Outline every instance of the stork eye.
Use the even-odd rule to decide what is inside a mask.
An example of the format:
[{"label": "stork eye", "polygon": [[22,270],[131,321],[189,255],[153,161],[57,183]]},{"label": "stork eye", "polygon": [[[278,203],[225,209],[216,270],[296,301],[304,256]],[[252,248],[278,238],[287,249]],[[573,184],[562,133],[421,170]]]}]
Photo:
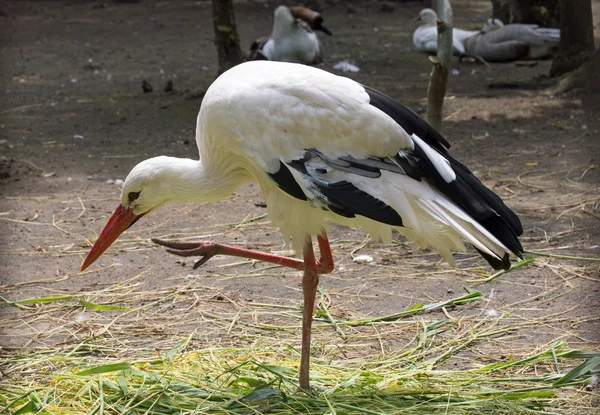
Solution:
[{"label": "stork eye", "polygon": [[130,203],[136,200],[139,196],[141,192],[142,191],[137,191],[139,192],[132,192],[128,193],[128,199],[129,203]]}]

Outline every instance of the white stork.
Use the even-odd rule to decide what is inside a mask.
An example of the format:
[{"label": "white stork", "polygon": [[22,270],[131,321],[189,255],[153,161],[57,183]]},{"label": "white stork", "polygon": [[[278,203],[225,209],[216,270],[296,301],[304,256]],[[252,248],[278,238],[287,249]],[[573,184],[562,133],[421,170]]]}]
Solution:
[{"label": "white stork", "polygon": [[[212,202],[228,197],[243,182],[256,180],[267,203],[270,218],[304,260],[285,257],[207,242],[189,243],[154,241],[169,248],[169,252],[185,256],[202,255],[197,267],[218,254],[257,259],[305,271],[302,282],[304,298],[300,387],[309,388],[310,335],[318,275],[334,271],[334,264],[327,237],[328,221],[361,227],[375,238],[390,242],[392,228],[424,247],[431,246],[453,265],[451,250],[465,250],[464,242],[474,246],[495,269],[509,269],[509,255],[521,256],[523,251],[517,236],[523,232],[517,216],[466,167],[448,153],[449,144],[442,136],[408,108],[386,95],[351,80],[309,66],[267,61],[255,61],[239,65],[222,74],[206,92],[197,119],[196,137],[200,160],[160,156],[143,161],[133,168],[125,180],[120,203],[82,265],[82,271],[94,262],[122,232],[144,215],[171,202]],[[312,241],[313,235],[317,238],[321,258],[316,261]]]}]

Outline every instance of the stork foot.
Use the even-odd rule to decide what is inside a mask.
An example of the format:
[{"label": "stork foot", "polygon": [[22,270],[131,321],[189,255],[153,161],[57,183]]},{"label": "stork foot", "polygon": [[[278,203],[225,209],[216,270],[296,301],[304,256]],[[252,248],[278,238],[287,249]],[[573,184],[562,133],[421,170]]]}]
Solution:
[{"label": "stork foot", "polygon": [[[297,259],[255,251],[243,248],[208,242],[176,242],[157,239],[152,239],[156,244],[167,247],[167,252],[177,255],[186,257],[193,256],[201,256],[202,258],[194,264],[194,270],[204,264],[215,255],[225,255],[257,260],[267,262],[300,270],[304,270],[304,265],[303,261]],[[332,261],[326,261],[326,267]]]},{"label": "stork foot", "polygon": [[168,248],[167,252],[180,256],[186,257],[195,256],[202,256],[194,265],[192,269],[196,269],[206,263],[210,259],[221,252],[221,245],[209,242],[177,242],[164,240],[156,238],[151,239],[154,243]]},{"label": "stork foot", "polygon": [[[196,256],[203,257],[193,265],[195,269],[206,263],[208,260],[217,255],[226,255],[262,261],[303,271],[305,271],[305,266],[304,261],[293,258],[226,245],[210,242],[176,242],[153,238],[152,241],[157,244],[166,247],[168,252],[176,255],[185,257]],[[321,252],[321,257],[316,261],[317,273],[323,274],[332,272],[334,268],[334,263],[327,236],[325,234],[317,236]]]}]

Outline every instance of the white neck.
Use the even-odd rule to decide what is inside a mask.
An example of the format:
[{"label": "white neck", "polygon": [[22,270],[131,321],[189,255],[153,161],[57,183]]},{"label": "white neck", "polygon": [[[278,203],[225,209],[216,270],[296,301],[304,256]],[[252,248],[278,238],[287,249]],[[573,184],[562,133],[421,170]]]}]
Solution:
[{"label": "white neck", "polygon": [[169,183],[173,193],[173,201],[178,202],[212,202],[224,199],[230,196],[241,183],[245,181],[245,176],[241,171],[237,171],[226,167],[226,161],[217,166],[206,166],[200,161],[188,159],[170,158],[171,161]]},{"label": "white neck", "polygon": [[437,15],[435,14],[427,14],[422,20],[424,21],[423,22],[422,26],[436,26],[437,28]]},{"label": "white neck", "polygon": [[275,14],[273,29],[271,37],[274,39],[287,35],[295,30],[294,19],[289,10],[282,10],[278,9]]},{"label": "white neck", "polygon": [[243,169],[231,167],[241,165],[230,157],[225,157],[221,160],[204,163],[201,161],[163,156],[159,156],[141,162],[131,171],[126,180],[123,191],[123,202],[126,206],[129,192],[134,191],[142,191],[142,196],[131,203],[137,214],[148,211],[173,202],[211,202],[221,200],[230,196],[237,187],[247,179],[248,175]]}]

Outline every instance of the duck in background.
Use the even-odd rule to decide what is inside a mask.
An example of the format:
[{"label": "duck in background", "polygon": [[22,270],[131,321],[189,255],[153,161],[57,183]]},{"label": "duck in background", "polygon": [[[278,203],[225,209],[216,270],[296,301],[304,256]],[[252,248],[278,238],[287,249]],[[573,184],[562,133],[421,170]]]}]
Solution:
[{"label": "duck in background", "polygon": [[317,29],[329,35],[333,34],[323,24],[323,18],[318,12],[299,6],[292,7],[280,6],[274,11],[274,22],[271,36],[260,38],[251,43],[248,60],[266,60],[312,64],[317,64],[323,62],[323,48],[315,32]]},{"label": "duck in background", "polygon": [[[422,23],[413,33],[413,44],[418,51],[430,53],[437,53],[437,21],[438,17],[436,12],[432,9],[426,8],[421,11],[416,19],[418,21]],[[457,28],[453,28],[453,37],[452,41],[453,45],[453,54],[458,55],[463,55],[466,53],[464,45],[464,41],[468,38],[480,32],[477,31],[469,31]]]},{"label": "duck in background", "polygon": [[551,55],[557,49],[560,38],[560,30],[555,28],[543,28],[533,24],[512,24],[504,25],[500,19],[490,18],[484,24],[481,31],[466,39],[464,43],[467,54],[479,57],[487,61],[511,61],[527,59],[531,60],[542,59]]}]

